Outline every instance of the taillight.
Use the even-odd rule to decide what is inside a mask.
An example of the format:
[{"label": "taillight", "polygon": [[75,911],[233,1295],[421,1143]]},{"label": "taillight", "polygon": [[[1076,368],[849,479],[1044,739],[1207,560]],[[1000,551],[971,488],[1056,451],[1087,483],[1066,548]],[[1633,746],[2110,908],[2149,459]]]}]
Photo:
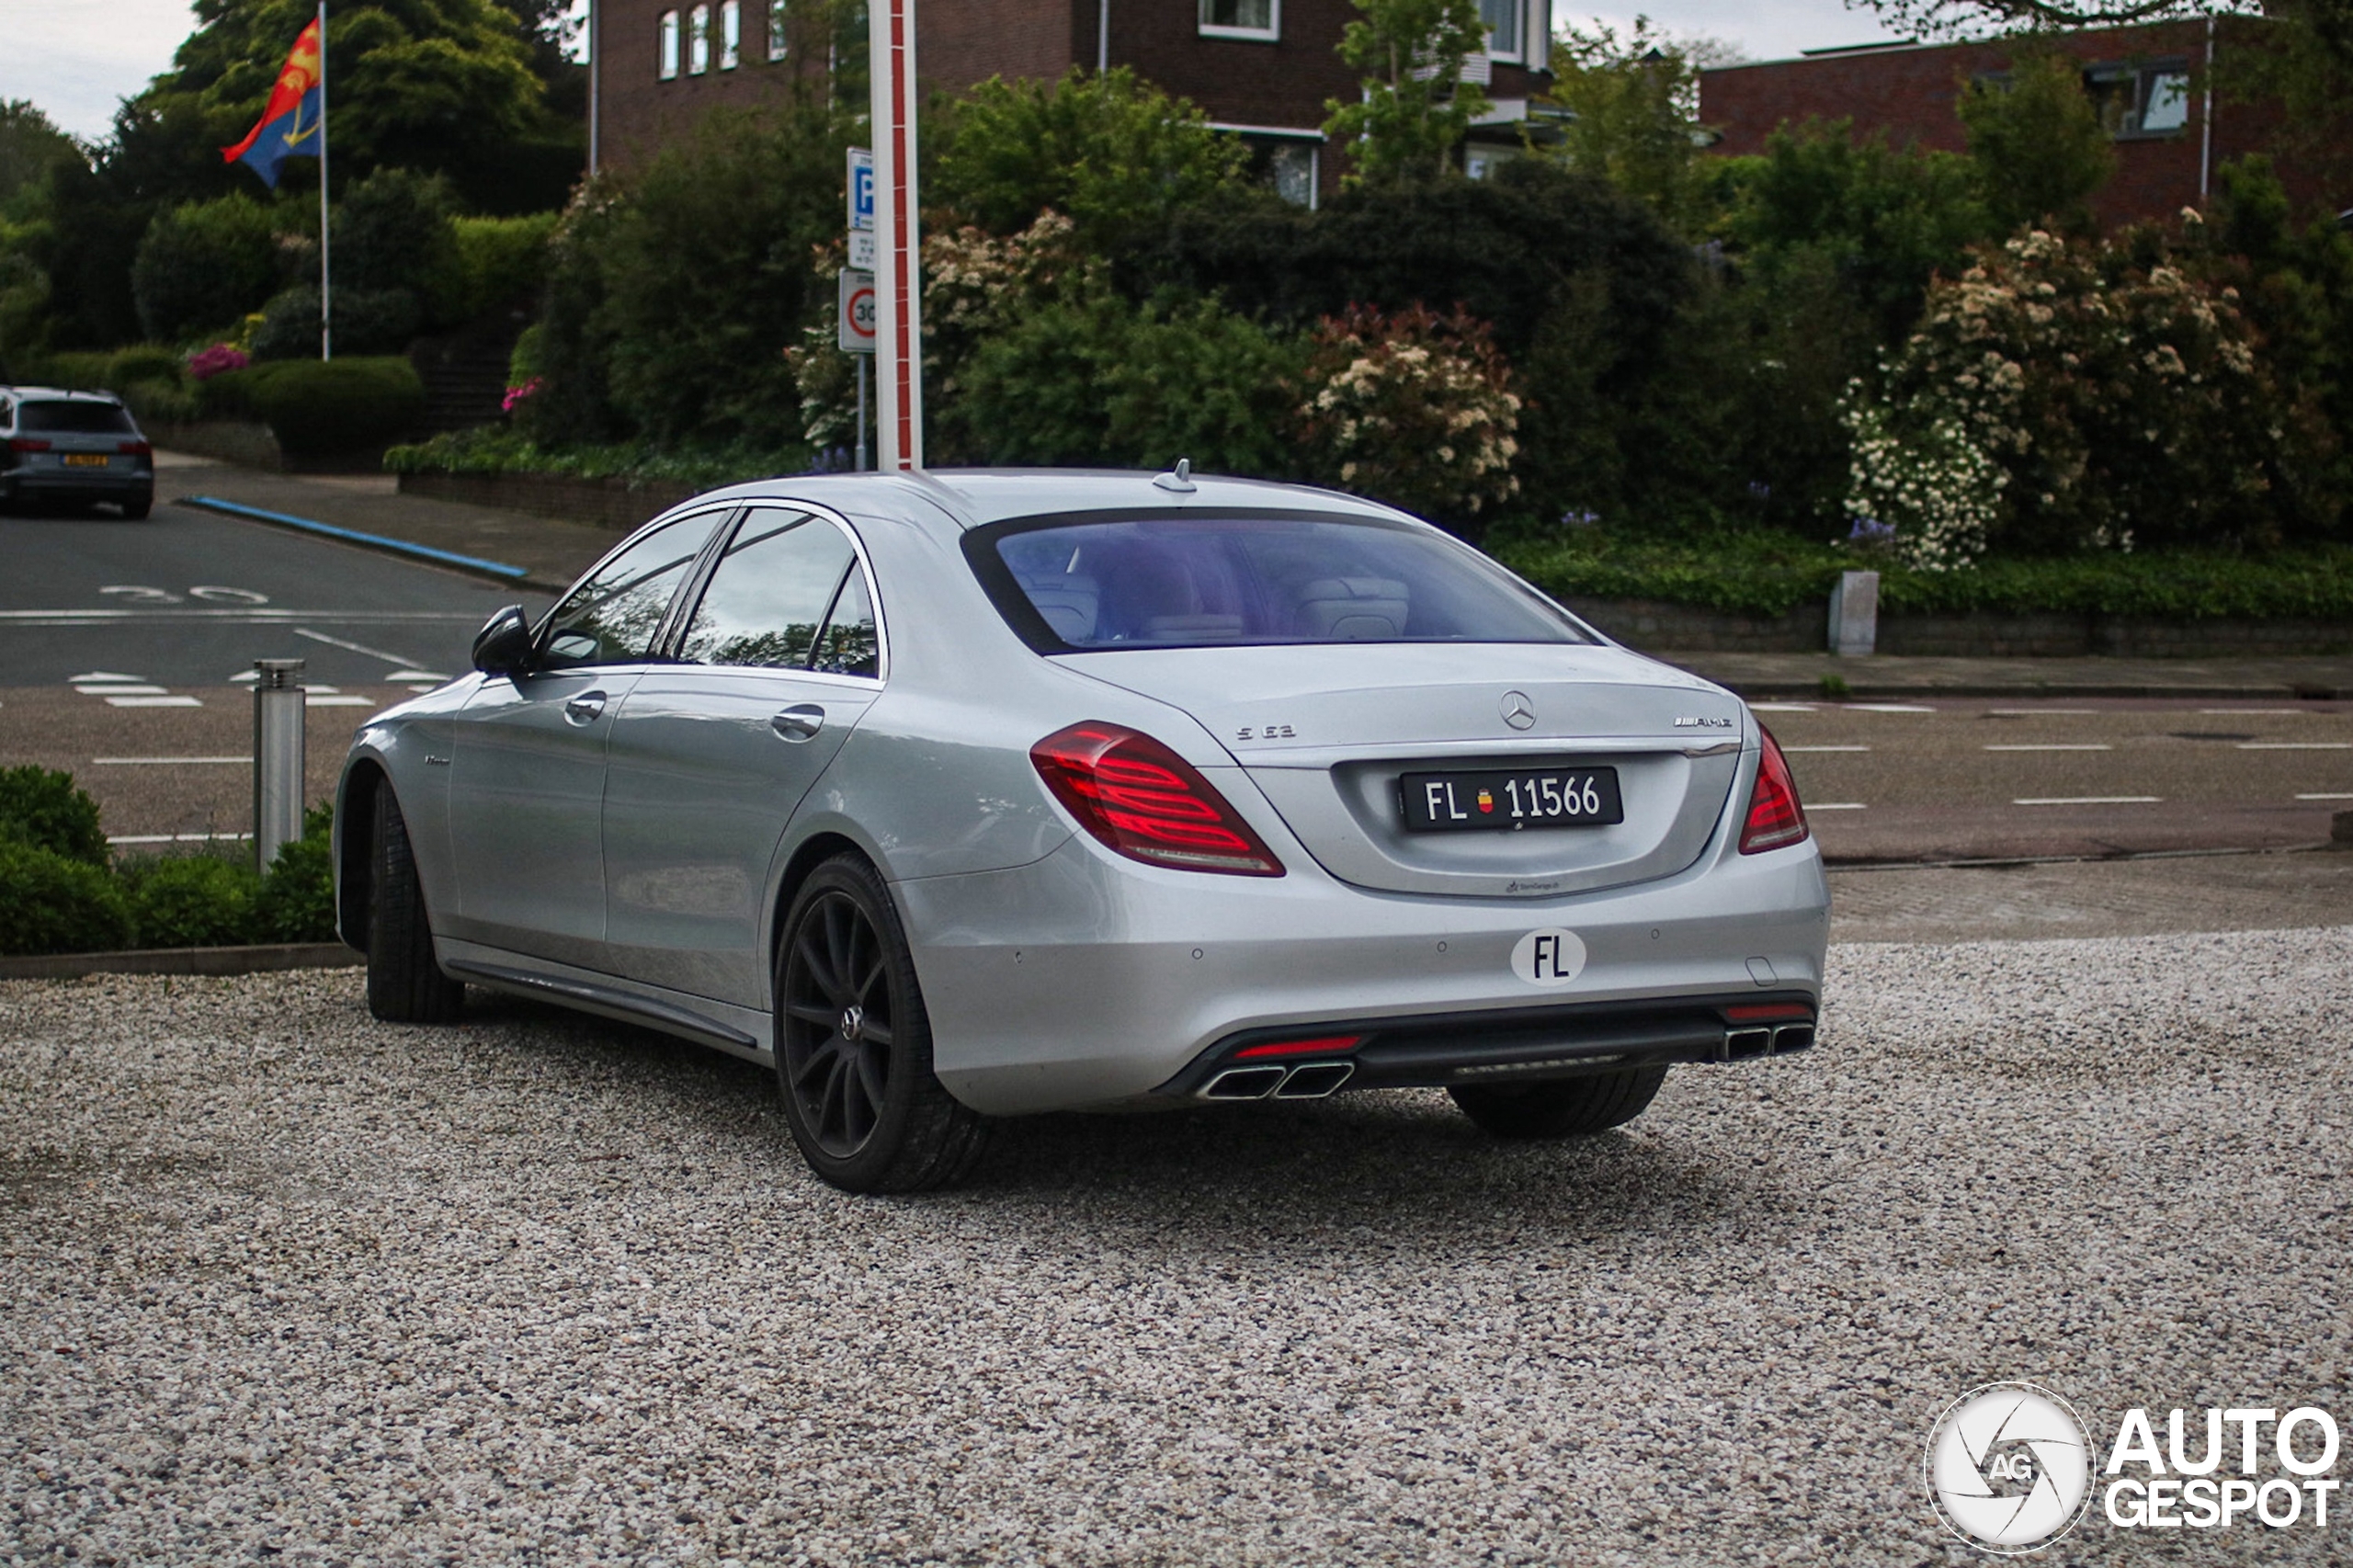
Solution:
[{"label": "taillight", "polygon": [[1042,778],[1056,797],[1097,839],[1121,855],[1148,863],[1185,869],[1249,876],[1281,877],[1284,868],[1251,828],[1199,772],[1154,738],[1114,723],[1092,721],[1062,730],[1034,744],[1029,755]]},{"label": "taillight", "polygon": [[142,439],[118,442],[118,452],[124,455],[143,456],[152,456],[152,444]]},{"label": "taillight", "polygon": [[8,445],[10,449],[17,452],[39,452],[51,450],[52,443],[46,439],[19,437],[10,438]]},{"label": "taillight", "polygon": [[1784,755],[1773,737],[1760,724],[1760,755],[1758,769],[1738,848],[1741,854],[1753,854],[1804,842],[1811,832]]}]

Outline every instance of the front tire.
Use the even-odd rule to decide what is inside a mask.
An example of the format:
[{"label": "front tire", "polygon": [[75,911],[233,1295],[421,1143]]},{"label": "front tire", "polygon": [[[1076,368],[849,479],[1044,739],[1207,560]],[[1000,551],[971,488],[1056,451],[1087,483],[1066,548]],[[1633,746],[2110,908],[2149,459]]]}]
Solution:
[{"label": "front tire", "polygon": [[421,884],[404,821],[388,781],[374,791],[368,937],[367,994],[370,1013],[381,1020],[407,1023],[443,1023],[457,1020],[462,1008],[463,984],[446,976],[438,967]]},{"label": "front tire", "polygon": [[794,1140],[813,1170],[829,1184],[857,1194],[934,1189],[960,1179],[979,1158],[987,1129],[983,1118],[949,1096],[933,1074],[932,1038],[911,954],[888,891],[872,867],[858,855],[842,855],[822,864],[801,888],[786,918],[776,965],[776,1058],[781,1099]]},{"label": "front tire", "polygon": [[1662,1065],[1529,1085],[1449,1087],[1449,1095],[1475,1125],[1494,1136],[1516,1140],[1539,1140],[1595,1133],[1630,1122],[1646,1108],[1665,1079],[1667,1068]]}]

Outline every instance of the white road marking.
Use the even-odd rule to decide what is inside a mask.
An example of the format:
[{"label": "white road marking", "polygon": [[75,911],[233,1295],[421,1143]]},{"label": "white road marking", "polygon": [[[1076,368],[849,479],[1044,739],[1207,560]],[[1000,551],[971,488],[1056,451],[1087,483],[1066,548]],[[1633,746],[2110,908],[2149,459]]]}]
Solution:
[{"label": "white road marking", "polygon": [[2014,800],[2013,804],[2020,806],[2115,804],[2132,803],[2160,803],[2162,798],[2141,796],[2120,797],[2021,798]]},{"label": "white road marking", "polygon": [[1805,805],[1803,809],[1808,812],[1829,811],[1844,811],[1867,809],[1866,803],[1857,802],[1819,802]]},{"label": "white road marking", "polygon": [[295,627],[293,631],[295,635],[379,659],[398,666],[413,666],[418,662],[415,659],[335,637],[306,627]]},{"label": "white road marking", "polygon": [[1936,708],[1928,706],[1891,703],[1854,703],[1844,705],[1844,710],[1891,713],[1931,713],[1938,711]]},{"label": "white road marking", "polygon": [[136,682],[144,678],[138,676],[112,672],[91,671],[69,678],[69,684]]},{"label": "white road marking", "polygon": [[374,708],[378,705],[375,699],[358,695],[306,695],[306,707],[350,707],[354,706]]},{"label": "white road marking", "polygon": [[431,683],[437,685],[447,682],[449,677],[443,674],[411,668],[392,671],[384,679],[393,683],[415,682]]},{"label": "white road marking", "polygon": [[203,705],[200,699],[192,696],[110,696],[106,699],[108,705],[122,708],[199,708]]},{"label": "white road marking", "polygon": [[1816,710],[1815,705],[1791,702],[1756,702],[1750,704],[1751,710],[1758,712],[1812,712]]},{"label": "white road marking", "polygon": [[2294,797],[2300,801],[2323,801],[2353,800],[2353,792],[2318,792],[2316,793],[2300,793]]},{"label": "white road marking", "polygon": [[21,624],[109,624],[125,621],[192,622],[263,625],[320,620],[374,623],[450,622],[478,623],[480,618],[468,611],[296,609],[245,608],[200,609],[189,608],[154,610],[98,608],[28,609],[0,610],[0,622]]},{"label": "white road marking", "polygon": [[2112,745],[2106,744],[1986,744],[1981,748],[1992,752],[2106,752],[2113,749]]},{"label": "white road marking", "polygon": [[2206,708],[2197,710],[2202,715],[2291,715],[2302,713],[2308,710],[2291,708]]},{"label": "white road marking", "polygon": [[116,696],[161,695],[168,689],[165,686],[142,683],[77,683],[74,689],[85,695]]},{"label": "white road marking", "polygon": [[249,833],[222,833],[119,835],[108,835],[107,842],[111,845],[135,845],[185,843],[203,843],[222,841],[250,841],[254,835]]},{"label": "white road marking", "polygon": [[2353,742],[2250,742],[2238,744],[2236,749],[2248,750],[2324,750],[2328,751],[2353,750]]},{"label": "white road marking", "polygon": [[110,766],[216,765],[249,765],[253,759],[247,756],[145,756],[96,757],[91,759],[93,765]]},{"label": "white road marking", "polygon": [[213,585],[196,585],[188,590],[191,597],[206,601],[260,605],[268,603],[267,596],[250,590],[230,586]]},{"label": "white road marking", "polygon": [[1872,749],[1867,745],[1783,745],[1780,749],[1785,753],[1868,753]]},{"label": "white road marking", "polygon": [[1986,709],[1988,714],[1998,716],[2039,716],[2049,715],[2070,716],[2094,716],[2097,710],[2078,709],[2048,708],[2033,709]]}]

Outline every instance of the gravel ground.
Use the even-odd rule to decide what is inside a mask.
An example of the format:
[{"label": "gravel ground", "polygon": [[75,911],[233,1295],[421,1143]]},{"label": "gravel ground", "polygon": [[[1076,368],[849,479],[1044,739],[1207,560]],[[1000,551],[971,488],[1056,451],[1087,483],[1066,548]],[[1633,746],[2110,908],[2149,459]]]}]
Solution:
[{"label": "gravel ground", "polygon": [[[10,983],[0,1001],[0,1560],[154,1562],[1979,1562],[1934,1523],[1918,1478],[1929,1423],[1958,1392],[1993,1378],[2033,1378],[2074,1400],[2103,1445],[2127,1405],[2317,1403],[2353,1416],[2351,928],[2226,935],[1835,949],[1824,1042],[1810,1058],[1735,1069],[1678,1069],[1651,1112],[1621,1134],[1533,1149],[1486,1142],[1433,1094],[1143,1118],[1051,1118],[1007,1126],[970,1189],[917,1200],[849,1199],[804,1174],[756,1070],[638,1031],[495,1000],[438,1032],[369,1023],[355,973]],[[2118,1532],[2097,1517],[2046,1562],[2347,1562],[2353,1529]]]}]

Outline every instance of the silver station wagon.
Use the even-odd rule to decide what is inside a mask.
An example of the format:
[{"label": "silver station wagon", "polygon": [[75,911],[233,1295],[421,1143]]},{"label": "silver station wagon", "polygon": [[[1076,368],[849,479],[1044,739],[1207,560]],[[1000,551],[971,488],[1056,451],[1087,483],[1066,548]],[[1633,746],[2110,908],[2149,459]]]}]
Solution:
[{"label": "silver station wagon", "polygon": [[116,505],[127,519],[146,518],[153,505],[154,475],[152,448],[128,409],[112,393],[72,392],[36,387],[0,387],[0,509],[19,510],[102,503]]},{"label": "silver station wagon", "polygon": [[852,1191],[936,1187],[970,1168],[992,1118],[1057,1109],[1309,1097],[1375,1088],[1442,1086],[1479,1126],[1508,1138],[1591,1133],[1638,1116],[1673,1063],[1763,1059],[1812,1045],[1828,922],[1823,867],[1780,752],[1736,696],[1614,644],[1481,553],[1419,520],[1356,496],[1188,473],[963,472],[779,479],[712,493],[655,519],[609,554],[536,624],[507,609],[476,641],[476,673],[378,715],[354,738],[335,813],[340,931],[367,955],[369,1006],[388,1020],[450,1020],[471,983],[635,1021],[773,1065],[796,1141],[819,1175]]}]

